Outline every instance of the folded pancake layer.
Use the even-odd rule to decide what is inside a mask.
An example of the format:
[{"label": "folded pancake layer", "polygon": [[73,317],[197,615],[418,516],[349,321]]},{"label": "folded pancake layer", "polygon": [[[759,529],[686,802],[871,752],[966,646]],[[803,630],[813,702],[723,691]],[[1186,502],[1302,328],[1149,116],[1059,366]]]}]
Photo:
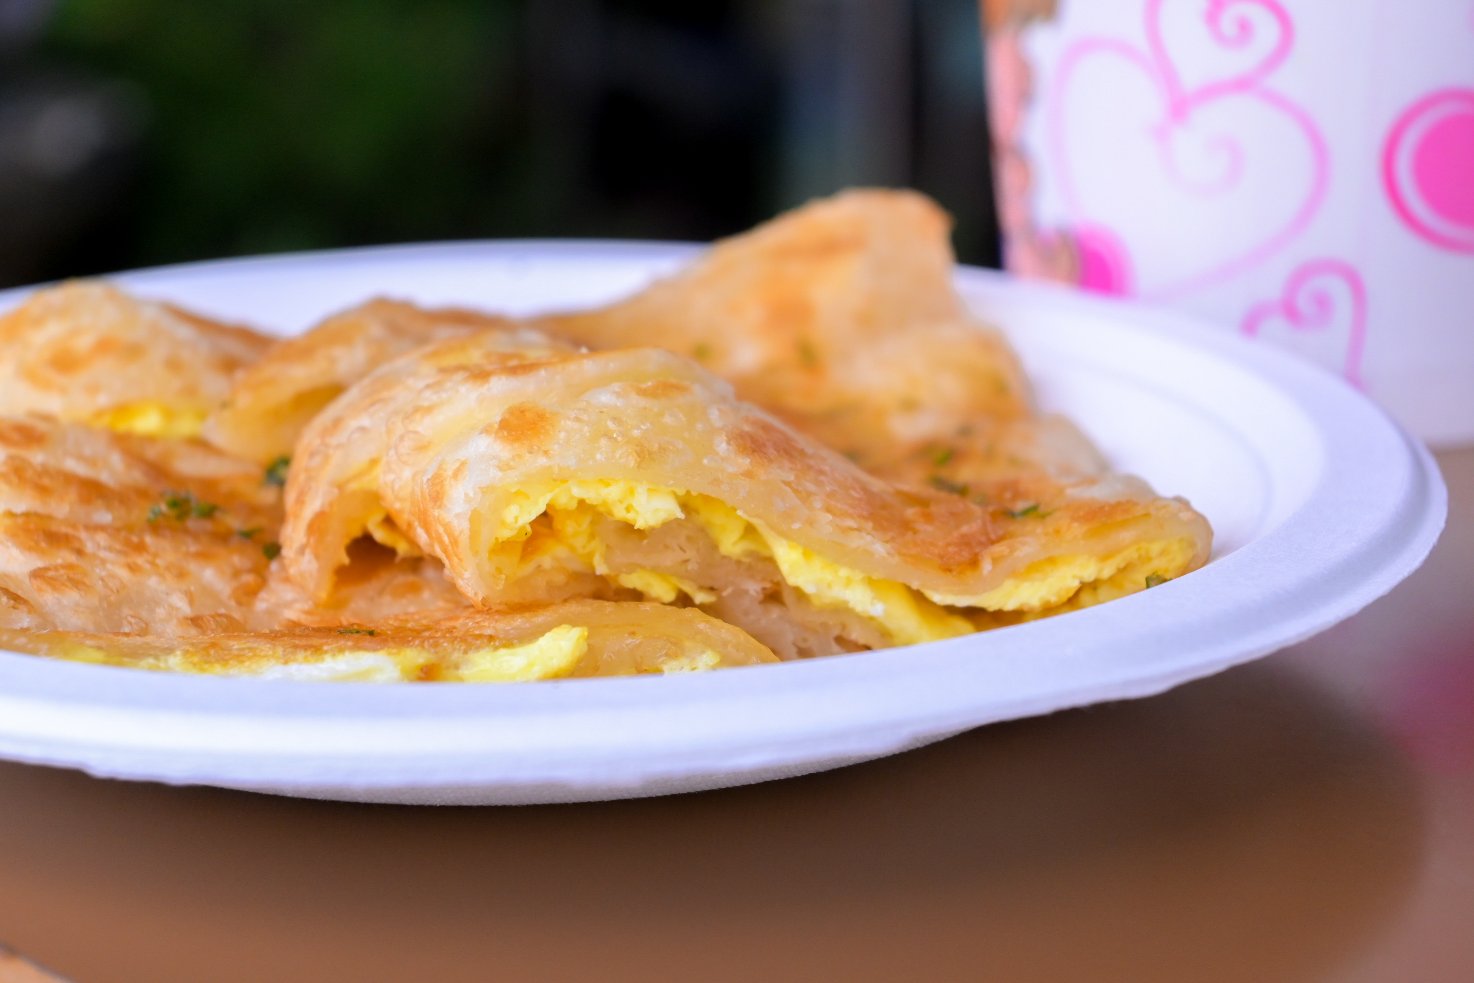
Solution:
[{"label": "folded pancake layer", "polygon": [[228,457],[197,441],[123,434],[38,416],[0,419],[0,625],[45,629],[188,633],[240,628],[247,622],[257,593],[261,590],[280,520],[280,491],[264,484],[259,467]]},{"label": "folded pancake layer", "polygon": [[0,417],[0,513],[34,513],[85,523],[139,528],[160,523],[220,529],[227,532],[256,529],[264,541],[273,539],[280,522],[280,490],[265,483],[261,467],[226,455],[198,441],[156,438],[114,432],[40,416]]},{"label": "folded pancake layer", "polygon": [[309,420],[343,390],[385,362],[421,344],[498,328],[515,332],[515,324],[508,319],[459,308],[423,308],[402,301],[378,298],[327,318],[303,334],[278,343],[266,355],[238,376],[224,405],[206,422],[205,435],[211,442],[239,456],[265,463],[292,452],[296,439]]},{"label": "folded pancake layer", "polygon": [[237,536],[172,525],[136,528],[89,524],[41,515],[0,513],[0,626],[41,630],[106,631],[171,635],[243,630],[256,596],[263,586],[268,561],[259,545]]},{"label": "folded pancake layer", "polygon": [[659,347],[691,357],[735,386],[737,393],[880,474],[926,445],[945,441],[985,447],[993,426],[1031,417],[1029,387],[1017,358],[999,332],[975,319],[953,285],[954,258],[948,239],[949,219],[929,198],[907,191],[856,190],[811,203],[741,235],[720,242],[691,265],[620,302],[586,311],[550,315],[534,321],[541,328],[594,348]]},{"label": "folded pancake layer", "polygon": [[273,340],[248,329],[213,321],[169,304],[138,299],[100,281],[78,281],[38,291],[0,318],[0,416],[38,413],[122,431],[172,437],[198,435],[206,417],[227,398],[234,374],[263,354]]},{"label": "folded pancake layer", "polygon": [[[1000,482],[986,491],[989,499],[888,485],[748,403],[693,361],[656,348],[594,353],[547,350],[476,358],[474,341],[420,349],[350,390],[310,426],[301,443],[311,452],[292,470],[283,538],[285,570],[315,596],[327,597],[349,542],[366,532],[388,545],[397,539],[442,561],[451,580],[479,605],[493,604],[531,583],[546,591],[582,590],[591,578],[662,601],[701,604],[773,644],[777,618],[811,627],[784,655],[804,655],[942,638],[975,630],[970,611],[1032,612],[1065,604],[1085,587],[1108,593],[1140,589],[1148,577],[1175,577],[1206,558],[1208,527],[1185,503],[1157,498],[1139,481],[1111,478],[1112,485],[1049,486],[1049,499],[1020,502],[1017,482]],[[393,523],[392,537],[375,533],[373,521]]]},{"label": "folded pancake layer", "polygon": [[15,631],[0,625],[0,647],[77,661],[148,669],[309,681],[401,681],[508,682],[588,676],[663,674],[775,662],[773,653],[737,629],[695,610],[653,604],[579,600],[534,609],[492,612],[469,610],[432,619],[379,619],[370,627],[360,625],[331,628],[296,627],[256,632],[224,631],[187,638],[147,638],[99,632]]}]

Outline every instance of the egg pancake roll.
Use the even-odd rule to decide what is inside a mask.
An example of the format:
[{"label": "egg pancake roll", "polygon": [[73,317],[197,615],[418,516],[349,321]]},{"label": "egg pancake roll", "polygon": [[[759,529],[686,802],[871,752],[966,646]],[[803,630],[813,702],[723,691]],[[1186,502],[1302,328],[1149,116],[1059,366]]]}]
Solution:
[{"label": "egg pancake roll", "polygon": [[1012,477],[968,489],[903,487],[884,482],[750,403],[693,360],[657,348],[585,353],[554,349],[508,351],[467,339],[421,349],[381,369],[335,402],[304,431],[286,493],[287,519],[282,531],[284,570],[314,598],[328,599],[351,542],[365,535],[403,555],[434,555],[461,592],[483,607],[537,594],[622,590],[667,603],[694,604],[747,630],[784,658],[936,640],[1069,604],[1093,603],[1180,575],[1205,561],[1211,539],[1207,523],[1184,502],[1157,497],[1142,481],[1119,476],[1066,485],[1043,475]]}]

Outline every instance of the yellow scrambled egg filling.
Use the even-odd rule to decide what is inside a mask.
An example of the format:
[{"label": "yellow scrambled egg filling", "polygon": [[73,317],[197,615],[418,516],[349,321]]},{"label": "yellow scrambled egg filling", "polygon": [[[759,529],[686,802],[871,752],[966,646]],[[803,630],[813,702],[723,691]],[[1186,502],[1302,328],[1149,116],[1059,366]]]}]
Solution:
[{"label": "yellow scrambled egg filling", "polygon": [[403,533],[384,509],[380,508],[371,513],[364,521],[364,529],[370,537],[380,544],[393,550],[399,558],[417,557],[423,555],[418,546]]},{"label": "yellow scrambled egg filling", "polygon": [[92,425],[120,432],[166,438],[191,438],[199,435],[209,414],[207,410],[170,406],[150,400],[115,407],[95,413],[87,422]]},{"label": "yellow scrambled egg filling", "polygon": [[[1138,544],[1116,554],[1054,557],[1037,562],[981,596],[960,597],[920,591],[837,564],[777,534],[716,499],[676,490],[614,480],[577,480],[536,493],[523,492],[494,519],[493,551],[506,551],[493,559],[511,573],[558,561],[570,551],[598,574],[609,575],[604,547],[593,530],[598,515],[613,517],[638,529],[650,529],[683,517],[699,522],[723,554],[738,558],[755,555],[772,558],[786,582],[803,592],[817,606],[851,610],[878,623],[898,645],[955,637],[977,629],[956,607],[1028,613],[1056,607],[1078,598],[1079,606],[1140,589],[1146,571],[1181,569],[1192,546],[1187,541]],[[712,593],[687,580],[665,573],[643,570],[612,576],[617,582],[667,604],[684,595],[701,604],[715,599]]]},{"label": "yellow scrambled egg filling", "polygon": [[[104,649],[78,644],[64,646],[54,654],[70,660],[100,664],[129,664],[149,669],[206,674],[248,675],[256,678],[304,681],[346,681],[391,682],[424,678],[426,667],[435,666],[434,679],[464,682],[515,682],[551,679],[569,676],[588,650],[588,627],[560,625],[531,641],[517,645],[484,647],[454,654],[436,653],[421,647],[390,647],[335,653],[319,660],[296,661],[285,649],[276,649],[266,643],[252,646],[249,652],[230,660],[205,652],[182,648],[139,662],[112,657]],[[701,652],[669,668],[669,672],[710,667],[699,663],[705,655],[713,665],[718,657],[713,653]]]},{"label": "yellow scrambled egg filling", "polygon": [[1140,589],[1151,571],[1182,569],[1191,559],[1194,544],[1185,539],[1138,543],[1112,554],[1051,557],[1036,562],[983,595],[963,596],[928,593],[931,598],[942,604],[998,611],[1036,612],[1069,603],[1072,609],[1113,599]]}]

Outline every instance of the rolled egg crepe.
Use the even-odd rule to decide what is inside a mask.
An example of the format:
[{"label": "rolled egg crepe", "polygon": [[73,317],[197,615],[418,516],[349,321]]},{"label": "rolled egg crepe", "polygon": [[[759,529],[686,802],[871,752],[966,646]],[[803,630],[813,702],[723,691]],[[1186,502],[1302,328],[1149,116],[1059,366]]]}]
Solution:
[{"label": "rolled egg crepe", "polygon": [[1122,476],[1068,486],[1043,477],[1005,480],[967,491],[901,487],[884,482],[750,403],[694,361],[657,348],[585,353],[554,348],[512,351],[471,339],[423,348],[386,366],[335,401],[304,431],[287,490],[282,542],[284,571],[316,599],[329,598],[350,544],[366,535],[406,556],[424,553],[442,561],[450,581],[483,607],[534,594],[622,590],[667,603],[694,604],[748,631],[784,658],[949,638],[1004,619],[1105,600],[1181,574],[1205,562],[1211,537],[1206,522],[1183,501],[1156,497],[1143,482]]},{"label": "rolled egg crepe", "polygon": [[36,291],[18,306],[0,317],[0,415],[38,413],[121,431],[167,437],[197,436],[207,416],[227,397],[234,375],[265,352],[272,340],[249,329],[214,321],[170,304],[139,299],[101,281],[76,281]]},{"label": "rolled egg crepe", "polygon": [[282,341],[236,378],[226,402],[205,424],[205,435],[211,442],[235,454],[264,463],[290,453],[304,425],[343,390],[389,359],[428,342],[494,329],[514,329],[515,321],[462,308],[424,308],[399,300],[377,298],[326,318],[302,335]]},{"label": "rolled egg crepe", "polygon": [[119,633],[9,630],[0,625],[0,648],[85,662],[155,670],[309,681],[416,681],[511,682],[574,677],[676,673],[778,661],[769,650],[734,627],[695,610],[656,604],[578,600],[530,609],[493,612],[469,610],[428,621],[379,619],[370,626],[298,627],[252,632],[220,632],[190,637],[141,637]]}]

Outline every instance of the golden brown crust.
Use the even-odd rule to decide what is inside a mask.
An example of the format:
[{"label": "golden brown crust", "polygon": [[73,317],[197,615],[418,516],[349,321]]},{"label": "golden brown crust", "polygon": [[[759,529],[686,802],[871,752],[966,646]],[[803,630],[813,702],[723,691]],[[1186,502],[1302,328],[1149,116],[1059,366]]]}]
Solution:
[{"label": "golden brown crust", "polygon": [[137,299],[110,285],[96,281],[76,281],[37,291],[0,318],[0,414],[42,413],[68,420],[93,421],[110,412],[147,405],[200,419],[226,399],[233,375],[262,355],[273,341],[251,330],[208,319],[168,304]]},{"label": "golden brown crust", "polygon": [[404,301],[377,298],[327,318],[302,335],[282,341],[237,379],[227,402],[205,423],[206,438],[237,455],[263,463],[290,452],[307,421],[342,391],[381,364],[421,344],[487,330],[516,328],[510,319],[459,308],[422,308]]}]

